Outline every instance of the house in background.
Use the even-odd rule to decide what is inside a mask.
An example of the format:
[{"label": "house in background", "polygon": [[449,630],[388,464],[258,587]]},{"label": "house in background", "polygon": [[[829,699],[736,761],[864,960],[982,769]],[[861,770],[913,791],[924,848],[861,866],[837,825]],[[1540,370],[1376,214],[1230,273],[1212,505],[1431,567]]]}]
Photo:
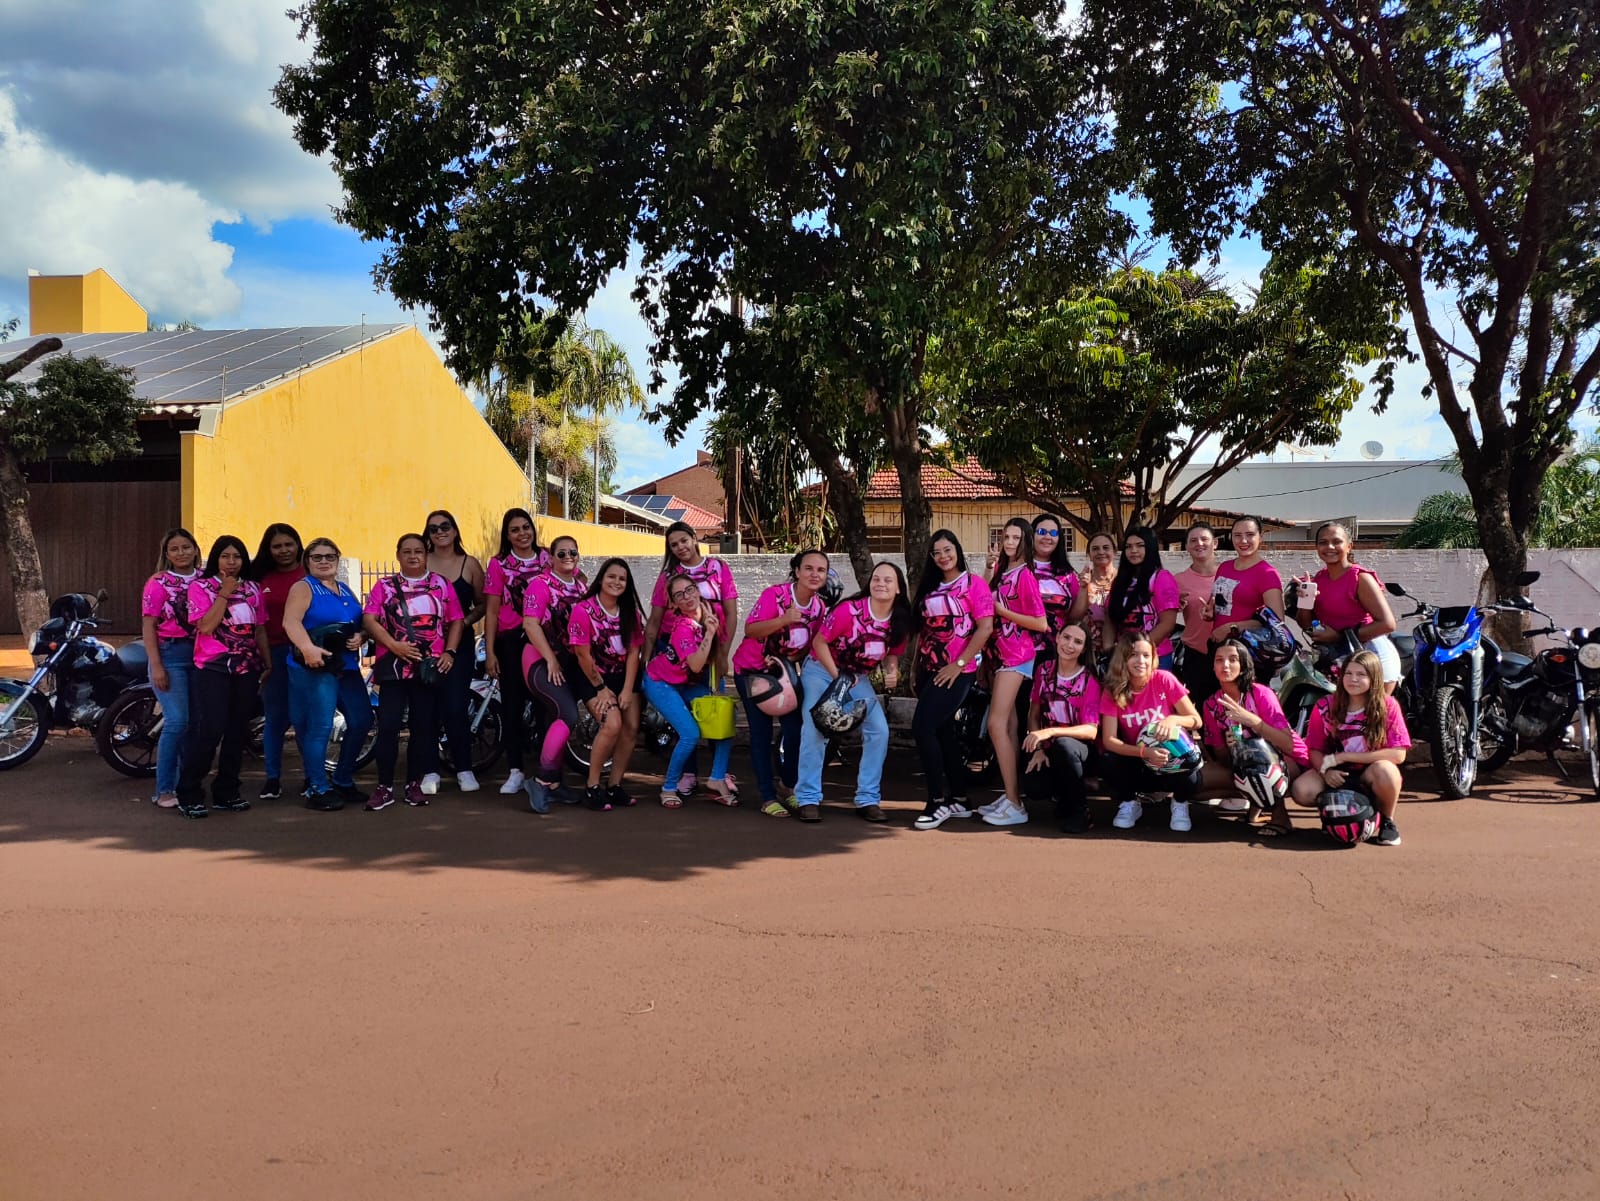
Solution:
[{"label": "house in background", "polygon": [[679,521],[685,522],[693,528],[697,539],[703,542],[715,542],[722,536],[724,524],[722,516],[675,494],[624,493],[616,500],[657,520],[662,528]]},{"label": "house in background", "polygon": [[[135,391],[147,404],[139,424],[140,456],[96,466],[53,456],[28,468],[34,528],[50,593],[106,588],[112,630],[137,630],[139,597],[167,528],[184,525],[206,546],[221,533],[236,533],[253,549],[264,527],[275,520],[293,523],[305,539],[330,535],[347,555],[371,564],[392,562],[397,536],[419,530],[430,508],[454,512],[468,547],[482,556],[496,549],[502,511],[529,502],[529,478],[496,437],[428,342],[409,324],[150,333],[145,312],[102,271],[83,276],[30,277],[30,330],[62,337],[65,354],[94,355],[136,371]],[[572,532],[587,556],[660,554],[660,536],[541,516],[541,539]],[[0,571],[0,632],[17,632],[8,571]],[[37,362],[15,379],[23,383],[39,374]]]},{"label": "house in background", "polygon": [[714,464],[713,455],[703,450],[697,450],[694,464],[653,480],[621,490],[618,495],[623,497],[644,495],[674,497],[695,507],[700,511],[714,515],[719,528],[726,515],[726,488]]}]

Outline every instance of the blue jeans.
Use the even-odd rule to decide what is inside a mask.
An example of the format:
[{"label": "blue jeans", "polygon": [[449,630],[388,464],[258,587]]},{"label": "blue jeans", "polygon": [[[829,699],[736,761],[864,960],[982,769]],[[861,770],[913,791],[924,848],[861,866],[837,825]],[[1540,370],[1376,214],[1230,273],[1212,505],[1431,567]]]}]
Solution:
[{"label": "blue jeans", "polygon": [[780,736],[775,776],[772,733],[775,720],[747,697],[747,673],[739,673],[735,678],[737,690],[743,701],[749,731],[751,760],[762,802],[777,800],[776,780],[780,779],[793,791],[797,776],[803,719],[799,708],[776,719]]},{"label": "blue jeans", "polygon": [[268,779],[280,779],[282,775],[282,757],[285,740],[291,723],[288,668],[290,645],[271,646],[272,672],[263,685],[261,695],[264,715],[263,744],[264,771]]},{"label": "blue jeans", "polygon": [[[697,697],[712,695],[704,684],[671,685],[644,675],[642,683],[644,694],[674,729],[678,737],[672,750],[663,784],[663,791],[675,791],[685,769],[701,739],[701,732],[689,705]],[[732,749],[731,738],[713,741],[713,760],[710,780],[725,780]]]},{"label": "blue jeans", "polygon": [[336,709],[345,715],[346,727],[331,785],[342,788],[353,786],[354,764],[373,722],[372,708],[364,681],[358,671],[309,671],[294,667],[288,671],[291,714],[311,795],[327,793],[330,785],[326,767],[326,755]]},{"label": "blue jeans", "polygon": [[[803,719],[795,802],[801,805],[816,805],[822,802],[821,780],[827,740],[810,719],[809,714],[832,680],[825,669],[814,660],[807,660],[801,671]],[[868,678],[859,675],[850,696],[868,702],[868,712],[861,728],[863,743],[854,803],[859,808],[880,804],[881,782],[889,741],[889,725],[882,705]]]},{"label": "blue jeans", "polygon": [[157,750],[157,765],[155,789],[157,794],[175,792],[178,784],[189,721],[191,677],[193,673],[193,640],[163,640],[159,645],[159,658],[169,677],[169,690],[155,690],[161,706],[163,722]]}]

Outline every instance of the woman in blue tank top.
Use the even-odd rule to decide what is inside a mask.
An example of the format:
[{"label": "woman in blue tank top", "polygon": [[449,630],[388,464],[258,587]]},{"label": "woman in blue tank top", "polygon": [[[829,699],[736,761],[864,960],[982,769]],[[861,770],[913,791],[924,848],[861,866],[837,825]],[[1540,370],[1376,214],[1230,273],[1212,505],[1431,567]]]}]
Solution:
[{"label": "woman in blue tank top", "polygon": [[[309,575],[290,589],[284,609],[284,629],[294,650],[289,659],[291,717],[307,777],[306,807],[322,811],[338,810],[347,802],[366,800],[353,781],[354,763],[373,722],[372,709],[360,671],[357,652],[365,636],[361,631],[362,607],[360,599],[338,579],[339,548],[328,538],[317,538],[307,546],[304,557]],[[313,641],[309,632],[335,623],[351,623],[356,630],[335,653]],[[330,785],[325,760],[336,708],[345,715],[346,727],[336,768]]]}]

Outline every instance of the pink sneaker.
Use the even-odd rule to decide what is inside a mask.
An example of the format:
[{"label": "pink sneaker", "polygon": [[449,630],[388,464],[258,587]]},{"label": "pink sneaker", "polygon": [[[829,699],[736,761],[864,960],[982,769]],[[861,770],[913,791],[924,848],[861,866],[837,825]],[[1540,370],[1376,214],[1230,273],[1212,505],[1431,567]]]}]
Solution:
[{"label": "pink sneaker", "polygon": [[406,787],[405,799],[407,804],[413,806],[429,806],[429,798],[424,792],[420,781],[409,781]]},{"label": "pink sneaker", "polygon": [[379,785],[374,791],[363,807],[366,811],[376,811],[381,810],[395,803],[397,799],[391,786]]}]

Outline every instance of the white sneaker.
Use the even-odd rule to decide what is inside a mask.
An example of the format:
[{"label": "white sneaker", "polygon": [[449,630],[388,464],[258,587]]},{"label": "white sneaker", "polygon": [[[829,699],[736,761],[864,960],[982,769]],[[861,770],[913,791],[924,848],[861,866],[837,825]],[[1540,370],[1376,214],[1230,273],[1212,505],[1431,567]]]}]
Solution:
[{"label": "white sneaker", "polygon": [[525,782],[525,774],[520,770],[512,770],[507,779],[498,791],[503,795],[512,795],[523,791]]},{"label": "white sneaker", "polygon": [[436,795],[439,789],[440,777],[438,773],[426,773],[420,781],[421,792],[425,795]]},{"label": "white sneaker", "polygon": [[1188,832],[1192,830],[1192,823],[1189,803],[1174,799],[1171,803],[1171,810],[1169,826],[1172,831],[1181,832]]},{"label": "white sneaker", "polygon": [[968,818],[973,816],[972,811],[960,803],[947,803],[940,805],[931,812],[925,812],[914,820],[914,828],[921,830],[929,830],[937,828],[952,818]]},{"label": "white sneaker", "polygon": [[1242,796],[1223,798],[1218,804],[1219,810],[1223,812],[1238,813],[1247,813],[1251,807],[1250,800]]},{"label": "white sneaker", "polygon": [[1027,823],[1029,819],[1026,809],[1006,798],[1002,798],[1003,807],[982,815],[984,822],[994,826],[1018,826]]},{"label": "white sneaker", "polygon": [[1011,804],[1009,797],[1003,795],[993,801],[976,807],[975,812],[977,816],[985,818],[992,814],[1004,812]]},{"label": "white sneaker", "polygon": [[457,785],[461,792],[466,793],[475,792],[479,790],[481,786],[474,773],[470,771],[458,772],[456,777]]},{"label": "white sneaker", "polygon": [[1115,828],[1122,829],[1132,829],[1142,817],[1143,809],[1142,803],[1137,800],[1130,800],[1119,803],[1117,814],[1112,823]]}]

